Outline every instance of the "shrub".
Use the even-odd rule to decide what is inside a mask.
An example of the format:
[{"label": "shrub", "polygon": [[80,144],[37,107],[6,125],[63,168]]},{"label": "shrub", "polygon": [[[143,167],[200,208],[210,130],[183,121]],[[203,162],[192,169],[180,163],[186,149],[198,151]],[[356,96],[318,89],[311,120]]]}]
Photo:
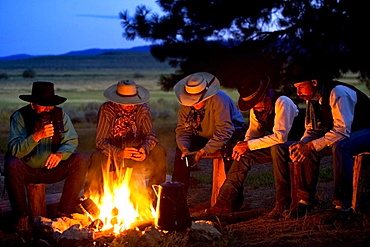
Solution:
[{"label": "shrub", "polygon": [[36,77],[36,72],[34,70],[30,69],[26,69],[22,74],[22,77],[25,78],[32,78]]},{"label": "shrub", "polygon": [[10,76],[6,73],[0,73],[0,79],[8,79],[9,77]]},{"label": "shrub", "polygon": [[134,73],[133,77],[136,79],[141,78],[145,78],[145,75],[141,73]]}]

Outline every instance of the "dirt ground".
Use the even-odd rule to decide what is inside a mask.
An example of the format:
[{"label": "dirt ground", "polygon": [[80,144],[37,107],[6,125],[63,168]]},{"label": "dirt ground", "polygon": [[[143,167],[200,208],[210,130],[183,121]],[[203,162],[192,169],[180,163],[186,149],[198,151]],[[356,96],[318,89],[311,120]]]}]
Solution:
[{"label": "dirt ground", "polygon": [[[256,188],[246,185],[244,192],[245,200],[242,209],[238,212],[221,215],[212,215],[205,213],[205,209],[209,207],[211,191],[211,183],[203,183],[192,177],[192,184],[190,188],[188,200],[189,208],[193,220],[204,219],[213,221],[216,227],[222,234],[222,240],[211,243],[198,243],[187,246],[233,246],[242,247],[295,246],[310,247],[333,246],[337,247],[370,246],[370,214],[366,212],[353,214],[348,217],[339,216],[332,214],[331,205],[332,181],[320,181],[317,191],[318,202],[311,213],[301,218],[283,219],[267,219],[263,217],[273,208],[275,191],[273,186],[261,186]],[[0,219],[0,246],[49,246],[45,243],[34,239],[30,242],[30,237],[9,231],[9,223],[3,214]],[[210,174],[212,167],[210,162],[202,162],[193,174],[199,173]],[[249,175],[271,169],[271,163],[253,167]],[[46,193],[53,193],[60,192],[62,184],[58,184],[48,189]],[[323,162],[322,166],[330,166],[330,159]],[[78,243],[74,246],[85,246]],[[173,157],[169,156],[170,163]]]}]

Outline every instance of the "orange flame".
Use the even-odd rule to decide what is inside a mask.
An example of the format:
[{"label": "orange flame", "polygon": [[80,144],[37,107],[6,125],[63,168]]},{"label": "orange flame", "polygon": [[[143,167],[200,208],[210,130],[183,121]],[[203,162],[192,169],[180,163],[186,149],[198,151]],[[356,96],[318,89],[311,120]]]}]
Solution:
[{"label": "orange flame", "polygon": [[92,220],[100,219],[103,223],[103,226],[101,230],[113,230],[113,233],[118,234],[125,230],[134,228],[140,223],[154,222],[154,219],[156,214],[152,200],[149,195],[145,177],[144,174],[133,173],[133,168],[128,167],[124,168],[120,168],[116,167],[116,171],[112,172],[103,170],[104,186],[104,195],[91,195],[90,199],[96,204],[100,211],[100,214]]}]

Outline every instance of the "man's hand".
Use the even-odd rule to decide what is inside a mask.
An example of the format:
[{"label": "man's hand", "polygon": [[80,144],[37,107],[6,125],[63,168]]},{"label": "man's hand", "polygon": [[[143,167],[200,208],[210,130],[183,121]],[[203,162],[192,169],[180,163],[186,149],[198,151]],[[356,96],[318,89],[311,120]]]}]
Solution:
[{"label": "man's hand", "polygon": [[53,136],[54,134],[54,127],[52,123],[42,126],[38,131],[37,131],[32,135],[35,141],[37,142],[44,138],[48,138]]},{"label": "man's hand", "polygon": [[233,151],[232,158],[237,161],[239,161],[241,157],[249,148],[248,141],[240,141],[242,142],[238,142],[233,149]]},{"label": "man's hand", "polygon": [[47,159],[45,163],[45,167],[48,169],[51,169],[56,167],[62,159],[62,153],[60,152],[56,152],[58,153],[53,154],[55,153],[50,154]]},{"label": "man's hand", "polygon": [[129,159],[131,159],[137,161],[143,161],[146,157],[146,156],[145,152],[143,148],[138,149],[130,147],[126,147],[128,148],[124,148],[124,150],[121,150],[118,155],[120,158]]},{"label": "man's hand", "polygon": [[193,166],[194,166],[198,163],[205,154],[205,150],[204,149],[200,149],[200,150],[196,152],[195,157],[194,155]]},{"label": "man's hand", "polygon": [[138,153],[132,155],[131,159],[135,161],[142,161],[146,159],[146,154],[144,149],[142,148],[141,147],[138,151]]},{"label": "man's hand", "polygon": [[190,152],[189,151],[187,148],[184,148],[180,151],[182,152],[181,158],[182,160],[185,156],[189,155]]},{"label": "man's hand", "polygon": [[309,154],[311,150],[314,150],[314,146],[313,146],[312,142],[305,143],[301,142],[296,142],[298,143],[295,143],[290,146],[289,145],[290,159],[294,162],[303,162]]}]

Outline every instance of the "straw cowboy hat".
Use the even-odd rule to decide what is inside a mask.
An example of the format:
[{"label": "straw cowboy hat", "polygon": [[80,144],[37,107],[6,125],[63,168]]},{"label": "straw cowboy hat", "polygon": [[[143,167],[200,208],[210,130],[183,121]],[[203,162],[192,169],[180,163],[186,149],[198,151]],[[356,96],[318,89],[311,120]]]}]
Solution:
[{"label": "straw cowboy hat", "polygon": [[249,110],[255,106],[262,97],[266,91],[269,85],[270,81],[270,77],[266,76],[264,76],[257,82],[259,83],[254,83],[251,85],[245,86],[243,85],[242,87],[238,88],[238,91],[240,95],[238,102],[239,109],[242,111],[246,111]]},{"label": "straw cowboy hat", "polygon": [[60,97],[62,96],[55,95],[54,89],[54,85],[52,82],[36,81],[37,82],[33,82],[32,89],[32,94],[30,95],[19,95],[19,98],[25,101],[34,103],[43,106],[53,106],[58,105],[68,100],[64,97]]},{"label": "straw cowboy hat", "polygon": [[130,104],[128,105],[142,104],[148,102],[150,95],[149,91],[143,87],[136,84],[134,81],[130,80],[124,80],[120,81],[116,84],[112,85],[105,90],[104,93],[104,97],[111,101],[115,103],[122,104]]},{"label": "straw cowboy hat", "polygon": [[174,90],[177,98],[180,103],[185,106],[191,106],[200,102],[214,95],[219,91],[220,87],[220,83],[218,79],[213,75],[209,73],[205,72],[198,72],[185,77],[181,80],[174,86]]}]

